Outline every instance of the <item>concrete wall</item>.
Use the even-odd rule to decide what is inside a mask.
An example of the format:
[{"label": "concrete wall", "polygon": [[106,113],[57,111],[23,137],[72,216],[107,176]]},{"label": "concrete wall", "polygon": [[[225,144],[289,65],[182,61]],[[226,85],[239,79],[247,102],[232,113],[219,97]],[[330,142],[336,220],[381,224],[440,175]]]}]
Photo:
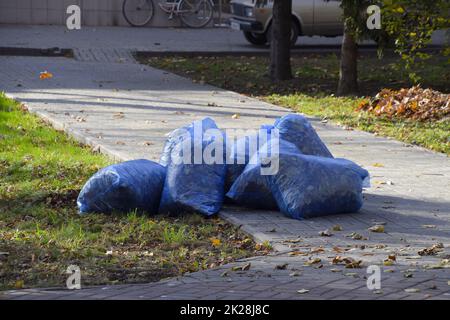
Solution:
[{"label": "concrete wall", "polygon": [[[128,26],[122,15],[122,0],[0,0],[0,23],[17,24],[31,24],[64,25],[68,16],[66,12],[67,7],[74,4],[79,5],[82,11],[82,26]],[[168,27],[169,26],[181,26],[181,22],[175,16],[173,20],[168,20],[168,15],[161,10],[157,4],[159,0],[153,0],[155,7],[155,14],[148,26]]]}]

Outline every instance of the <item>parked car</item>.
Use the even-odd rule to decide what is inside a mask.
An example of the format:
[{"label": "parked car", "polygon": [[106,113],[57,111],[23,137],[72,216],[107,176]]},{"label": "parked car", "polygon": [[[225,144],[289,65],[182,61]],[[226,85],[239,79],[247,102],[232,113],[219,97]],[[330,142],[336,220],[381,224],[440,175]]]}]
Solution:
[{"label": "parked car", "polygon": [[[291,42],[294,46],[299,35],[310,36],[324,36],[331,37],[343,35],[343,30],[342,11],[339,0],[292,0]],[[271,31],[273,0],[232,0],[230,4],[232,16],[230,20],[231,28],[237,30],[243,31],[245,38],[251,43],[255,45],[263,45],[270,41]]]}]

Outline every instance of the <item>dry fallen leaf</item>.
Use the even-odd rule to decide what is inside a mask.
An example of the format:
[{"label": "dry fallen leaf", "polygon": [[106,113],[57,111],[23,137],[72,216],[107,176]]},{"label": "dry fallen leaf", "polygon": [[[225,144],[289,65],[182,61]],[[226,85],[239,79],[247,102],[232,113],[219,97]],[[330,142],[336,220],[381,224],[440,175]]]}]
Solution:
[{"label": "dry fallen leaf", "polygon": [[240,266],[236,266],[232,267],[231,271],[248,271],[251,267],[251,263],[247,263],[247,264]]},{"label": "dry fallen leaf", "polygon": [[293,256],[304,256],[309,254],[310,253],[299,251],[293,251],[288,253],[290,254],[288,255]]},{"label": "dry fallen leaf", "polygon": [[240,115],[238,114],[233,114],[231,118],[234,119],[239,119],[240,117]]},{"label": "dry fallen leaf", "polygon": [[309,290],[307,289],[301,289],[296,292],[300,294],[305,294],[309,292]]},{"label": "dry fallen leaf", "polygon": [[367,229],[369,230],[369,231],[377,233],[383,233],[385,230],[383,225],[376,225],[374,226],[373,226]]},{"label": "dry fallen leaf", "polygon": [[362,266],[362,261],[360,260],[356,260],[352,258],[348,257],[344,257],[346,258],[341,258],[341,263],[342,261],[345,265],[345,268],[361,268]]},{"label": "dry fallen leaf", "polygon": [[297,238],[295,239],[288,239],[283,241],[283,242],[288,243],[298,243],[302,241],[302,240],[301,238]]},{"label": "dry fallen leaf", "polygon": [[354,232],[353,232],[346,236],[349,237],[355,240],[367,240],[367,238],[358,233]]},{"label": "dry fallen leaf", "polygon": [[439,252],[443,250],[444,247],[442,243],[437,243],[430,247],[422,249],[417,253],[421,256],[426,256],[435,255]]},{"label": "dry fallen leaf", "polygon": [[336,253],[341,253],[345,251],[345,250],[336,246],[334,248],[333,246],[333,251],[338,252]]},{"label": "dry fallen leaf", "polygon": [[277,265],[275,266],[275,270],[285,270],[287,268],[288,264],[289,263],[283,263],[285,264]]},{"label": "dry fallen leaf", "polygon": [[325,237],[331,237],[333,235],[328,229],[320,232],[319,231],[319,235]]},{"label": "dry fallen leaf", "polygon": [[416,288],[408,288],[404,290],[405,292],[410,293],[416,293],[420,292],[420,289]]},{"label": "dry fallen leaf", "polygon": [[392,254],[391,253],[388,257],[389,260],[396,261],[396,255]]},{"label": "dry fallen leaf", "polygon": [[221,240],[216,238],[212,238],[211,241],[212,245],[215,247],[217,247],[221,245]]},{"label": "dry fallen leaf", "polygon": [[416,260],[421,259],[421,256],[406,256],[405,259],[410,260]]},{"label": "dry fallen leaf", "polygon": [[246,271],[250,269],[251,265],[251,263],[249,263],[247,264],[242,267],[242,271]]},{"label": "dry fallen leaf", "polygon": [[376,294],[381,294],[384,292],[381,290],[374,290],[373,293]]},{"label": "dry fallen leaf", "polygon": [[24,286],[24,281],[22,280],[17,280],[14,285],[15,288],[18,289],[22,289]]},{"label": "dry fallen leaf", "polygon": [[357,273],[352,272],[349,272],[344,274],[346,276],[350,276],[355,278],[359,278],[359,274]]},{"label": "dry fallen leaf", "polygon": [[39,77],[41,80],[48,79],[52,78],[53,76],[53,74],[47,71],[43,71],[45,72],[41,72]]},{"label": "dry fallen leaf", "polygon": [[124,113],[122,112],[118,112],[114,114],[113,117],[115,119],[121,119],[125,117]]},{"label": "dry fallen leaf", "polygon": [[338,264],[343,262],[343,258],[341,256],[337,256],[332,259],[332,264]]},{"label": "dry fallen leaf", "polygon": [[381,116],[389,118],[408,118],[421,121],[432,120],[439,120],[447,117],[450,113],[450,95],[429,89],[423,89],[419,86],[415,86],[410,88],[405,88],[398,90],[384,89],[377,94],[374,98],[369,101],[363,101],[357,108],[358,111],[366,111],[377,116]]},{"label": "dry fallen leaf", "polygon": [[387,259],[383,261],[383,265],[386,266],[390,266],[394,265],[394,261],[389,259]]},{"label": "dry fallen leaf", "polygon": [[384,165],[380,163],[375,163],[371,165],[374,167],[384,167]]},{"label": "dry fallen leaf", "polygon": [[323,253],[325,251],[324,248],[320,247],[316,248],[312,248],[310,252],[308,253],[312,254],[319,253]]},{"label": "dry fallen leaf", "polygon": [[321,259],[319,258],[315,258],[311,259],[306,262],[305,261],[305,265],[309,265],[308,266],[310,265],[317,264],[321,262]]},{"label": "dry fallen leaf", "polygon": [[99,153],[101,150],[100,145],[95,145],[97,146],[92,147],[91,151],[94,153]]},{"label": "dry fallen leaf", "polygon": [[410,272],[406,272],[402,275],[406,278],[413,278],[413,273]]},{"label": "dry fallen leaf", "polygon": [[345,266],[345,268],[355,269],[356,268],[362,268],[362,264],[361,266],[362,261],[360,260],[356,261],[350,263],[347,263]]}]

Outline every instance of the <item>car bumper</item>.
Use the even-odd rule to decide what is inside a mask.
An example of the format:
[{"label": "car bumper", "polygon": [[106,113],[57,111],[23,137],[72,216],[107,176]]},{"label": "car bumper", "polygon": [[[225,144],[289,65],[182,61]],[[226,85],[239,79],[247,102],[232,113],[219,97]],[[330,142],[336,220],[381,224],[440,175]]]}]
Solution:
[{"label": "car bumper", "polygon": [[247,31],[252,32],[263,32],[264,30],[263,26],[260,22],[256,21],[240,20],[242,19],[235,18],[231,18],[230,21],[230,25],[233,30]]}]

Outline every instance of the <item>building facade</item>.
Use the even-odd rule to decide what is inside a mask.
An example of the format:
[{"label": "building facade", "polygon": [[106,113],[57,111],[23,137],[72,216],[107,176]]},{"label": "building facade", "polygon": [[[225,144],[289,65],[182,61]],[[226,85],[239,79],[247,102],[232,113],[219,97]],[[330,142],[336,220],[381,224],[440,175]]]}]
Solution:
[{"label": "building facade", "polygon": [[[122,6],[123,0],[0,0],[0,24],[23,24],[58,25],[64,25],[69,15],[66,12],[68,6],[72,5],[76,5],[80,6],[81,12],[81,24],[85,26],[128,26],[122,14]],[[165,0],[153,0],[155,11],[154,15],[148,26],[161,27],[175,27],[181,25],[179,20],[176,16],[171,20],[168,19],[168,15],[160,9],[157,3]]]}]

